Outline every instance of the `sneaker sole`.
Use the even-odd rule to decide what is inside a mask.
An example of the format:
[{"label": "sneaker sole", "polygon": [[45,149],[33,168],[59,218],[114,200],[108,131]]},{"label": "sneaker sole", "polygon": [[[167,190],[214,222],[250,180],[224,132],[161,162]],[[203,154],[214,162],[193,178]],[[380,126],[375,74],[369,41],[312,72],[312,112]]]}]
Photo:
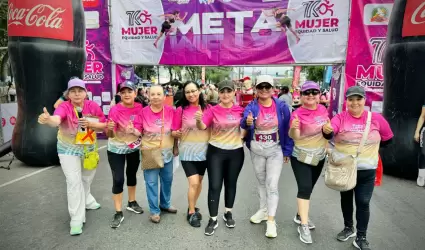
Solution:
[{"label": "sneaker sole", "polygon": [[350,235],[344,239],[338,239],[338,238],[336,239],[342,242],[346,242],[347,240],[356,236],[356,232],[354,232],[354,233]]},{"label": "sneaker sole", "polygon": [[[298,220],[295,216],[293,220],[296,224],[301,225],[301,221],[299,220]],[[309,224],[309,229],[311,230],[317,228],[314,226],[310,226]]]},{"label": "sneaker sole", "polygon": [[263,221],[267,221],[268,219],[269,218],[265,218],[261,220],[254,220],[250,219],[250,222],[254,224],[259,224],[263,222]]},{"label": "sneaker sole", "polygon": [[223,219],[225,222],[226,227],[230,228],[234,228],[235,227],[235,223],[234,225],[229,225],[228,226],[227,221],[224,215],[223,214]]},{"label": "sneaker sole", "polygon": [[215,230],[218,226],[218,221],[217,223],[214,227],[212,232],[210,233],[205,233],[207,232],[203,233],[208,236],[212,236],[215,232]]},{"label": "sneaker sole", "polygon": [[299,232],[299,237],[300,241],[301,241],[306,244],[311,244],[314,242],[308,242],[304,240],[301,236],[300,230],[301,229],[297,228],[298,234]]},{"label": "sneaker sole", "polygon": [[359,247],[354,239],[353,244],[353,246],[358,249],[361,249],[360,246]]},{"label": "sneaker sole", "polygon": [[123,219],[121,219],[119,224],[116,226],[112,226],[111,224],[111,228],[115,229],[119,228],[124,219],[124,217],[121,218]]},{"label": "sneaker sole", "polygon": [[265,236],[268,238],[276,238],[277,236],[277,234],[271,235],[266,233]]},{"label": "sneaker sole", "polygon": [[141,214],[145,212],[143,211],[140,212],[136,211],[130,207],[126,207],[127,210],[133,212],[137,214]]},{"label": "sneaker sole", "polygon": [[82,231],[79,232],[71,233],[69,234],[72,236],[77,236],[82,234]]}]

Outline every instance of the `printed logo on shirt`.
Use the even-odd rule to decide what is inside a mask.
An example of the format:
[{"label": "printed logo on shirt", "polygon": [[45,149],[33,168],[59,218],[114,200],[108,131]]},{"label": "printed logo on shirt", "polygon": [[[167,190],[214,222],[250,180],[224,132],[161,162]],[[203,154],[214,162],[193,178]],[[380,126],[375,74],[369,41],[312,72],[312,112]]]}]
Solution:
[{"label": "printed logo on shirt", "polygon": [[364,132],[365,126],[364,124],[352,124],[351,129],[350,127],[348,131],[351,132]]},{"label": "printed logo on shirt", "polygon": [[264,121],[266,122],[270,122],[274,120],[274,115],[270,113],[268,113],[264,115]]},{"label": "printed logo on shirt", "polygon": [[227,120],[231,121],[235,121],[237,119],[232,115],[234,114],[227,114],[226,116]]},{"label": "printed logo on shirt", "polygon": [[327,120],[322,117],[315,117],[314,119],[316,124],[319,126],[324,126],[322,125],[326,124]]},{"label": "printed logo on shirt", "polygon": [[158,118],[160,119],[155,120],[154,124],[155,122],[155,126],[156,124],[159,128],[160,127],[163,125],[162,120],[163,119]]}]

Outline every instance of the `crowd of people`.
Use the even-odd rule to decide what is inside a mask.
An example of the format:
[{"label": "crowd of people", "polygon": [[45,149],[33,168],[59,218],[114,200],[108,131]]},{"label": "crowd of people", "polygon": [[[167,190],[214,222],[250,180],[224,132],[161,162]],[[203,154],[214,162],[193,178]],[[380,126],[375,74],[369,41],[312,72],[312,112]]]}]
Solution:
[{"label": "crowd of people", "polygon": [[[150,220],[154,223],[161,223],[161,213],[177,213],[177,209],[172,204],[173,158],[179,155],[188,182],[186,219],[191,226],[200,228],[203,217],[197,205],[205,173],[208,173],[208,216],[204,235],[212,236],[218,226],[220,195],[224,183],[224,205],[222,219],[226,227],[233,228],[237,225],[232,211],[236,197],[238,180],[246,156],[251,159],[257,180],[259,198],[258,211],[248,219],[255,224],[266,221],[265,237],[277,238],[276,215],[279,198],[279,180],[284,163],[291,163],[298,187],[297,202],[298,208],[293,217],[301,242],[308,244],[314,243],[310,231],[316,228],[309,215],[311,194],[329,155],[336,159],[352,156],[357,157],[357,184],[354,189],[341,191],[341,208],[344,221],[343,230],[334,236],[342,242],[354,237],[353,246],[363,250],[371,249],[366,237],[370,214],[369,205],[374,189],[375,172],[378,162],[378,149],[390,143],[393,135],[388,123],[381,114],[365,111],[365,90],[359,87],[351,87],[346,91],[347,109],[330,119],[324,105],[320,105],[321,90],[317,83],[310,81],[305,82],[300,89],[301,106],[292,112],[286,99],[287,89],[279,98],[275,97],[273,76],[262,75],[257,77],[254,89],[256,98],[244,108],[235,104],[235,82],[225,80],[207,90],[193,81],[186,82],[181,89],[181,97],[177,108],[165,105],[166,95],[163,87],[154,84],[148,91],[147,101],[137,102],[137,97],[141,94],[130,80],[121,84],[115,105],[111,108],[107,119],[98,105],[87,98],[87,91],[83,80],[76,78],[70,80],[62,102],[57,105],[52,116],[45,108],[38,119],[39,123],[59,128],[57,147],[62,169],[66,178],[71,235],[81,235],[86,216],[86,209],[97,209],[101,206],[90,193],[90,185],[97,170],[89,161],[97,152],[97,144],[80,145],[75,143],[76,134],[89,130],[105,132],[108,138],[107,154],[112,176],[112,196],[115,212],[110,224],[111,228],[118,228],[123,223],[124,215],[122,209],[124,185],[126,181],[128,191],[127,210],[139,214],[145,212],[136,200],[137,172],[140,166],[143,170]],[[356,204],[356,230],[353,221],[353,196]],[[332,139],[335,145],[331,152],[328,141]],[[244,144],[249,150],[248,156],[244,151]]]}]

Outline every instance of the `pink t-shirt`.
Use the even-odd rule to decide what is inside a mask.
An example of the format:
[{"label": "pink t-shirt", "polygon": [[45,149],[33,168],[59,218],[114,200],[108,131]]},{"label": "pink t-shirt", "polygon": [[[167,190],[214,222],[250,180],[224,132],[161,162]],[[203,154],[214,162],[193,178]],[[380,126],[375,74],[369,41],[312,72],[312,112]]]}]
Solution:
[{"label": "pink t-shirt", "polygon": [[126,107],[119,103],[111,108],[109,112],[108,118],[109,122],[111,120],[116,124],[114,129],[115,133],[115,138],[108,138],[108,151],[119,154],[127,154],[139,150],[139,148],[134,148],[132,149],[128,147],[128,143],[135,142],[138,138],[134,135],[128,135],[125,131],[131,120],[135,128],[141,128],[141,118],[142,112],[143,106],[139,103],[135,102],[133,107],[131,108]]},{"label": "pink t-shirt", "polygon": [[[259,143],[264,148],[268,148],[274,146],[278,143],[279,138],[278,137],[278,121],[277,116],[276,105],[273,100],[271,107],[265,107],[259,103],[259,113],[255,121],[255,140],[251,143]],[[264,140],[264,137],[259,137],[259,139],[257,142],[257,135],[261,135],[260,134],[264,135],[268,135],[275,140]]]},{"label": "pink t-shirt", "polygon": [[244,109],[240,106],[234,105],[230,108],[225,108],[219,105],[216,105],[204,112],[203,119],[204,124],[208,127],[211,127],[211,135],[209,143],[214,146],[222,149],[229,150],[237,149],[243,147],[242,142],[241,135],[240,122]]},{"label": "pink t-shirt", "polygon": [[322,131],[322,127],[329,120],[327,109],[322,105],[317,105],[316,110],[310,110],[305,108],[301,106],[292,113],[290,123],[291,125],[293,120],[297,115],[300,122],[300,137],[298,140],[294,140],[294,144],[295,144],[292,156],[297,157],[300,150],[308,151],[314,153],[321,154],[324,159],[325,155],[325,148],[327,141],[323,136]]},{"label": "pink t-shirt", "polygon": [[[197,106],[189,106],[184,109],[182,115],[182,107],[177,108],[174,117],[172,127],[172,131],[180,130],[182,133],[182,138],[180,139],[179,150],[179,156],[182,161],[206,161],[206,152],[208,144],[210,137],[210,129],[203,130],[199,130],[196,125],[195,114],[200,108]],[[211,107],[212,106],[208,106],[207,109]]]},{"label": "pink t-shirt", "polygon": [[156,113],[153,112],[150,106],[143,108],[141,118],[142,122],[138,122],[138,124],[141,124],[141,131],[143,131],[142,141],[141,146],[144,148],[155,148],[160,145],[161,133],[161,128],[164,123],[164,128],[162,140],[162,145],[164,160],[166,163],[172,160],[173,156],[172,150],[174,145],[174,140],[171,134],[171,126],[175,110],[171,106],[164,105],[163,111],[165,123],[162,118],[162,109],[160,112]]},{"label": "pink t-shirt", "polygon": [[[331,123],[334,131],[335,145],[334,156],[336,160],[349,155],[356,155],[366,124],[368,112],[365,112],[358,118],[353,117],[348,111],[345,111],[332,118]],[[388,123],[382,115],[378,113],[372,112],[370,130],[364,146],[358,157],[358,161],[357,162],[359,170],[376,169],[378,161],[378,154],[380,141],[387,141],[393,137],[393,133]]]},{"label": "pink t-shirt", "polygon": [[[82,156],[84,151],[84,146],[75,144],[75,138],[77,133],[78,127],[78,118],[74,107],[71,103],[71,101],[65,101],[58,106],[53,115],[59,116],[61,119],[61,124],[59,125],[57,151],[58,149],[58,154],[64,154],[69,155]],[[99,118],[99,122],[105,122],[105,116],[103,112],[99,106],[94,102],[89,100],[85,100],[84,105],[82,111],[83,117],[94,117]],[[86,147],[88,151],[94,151],[94,145]]]}]

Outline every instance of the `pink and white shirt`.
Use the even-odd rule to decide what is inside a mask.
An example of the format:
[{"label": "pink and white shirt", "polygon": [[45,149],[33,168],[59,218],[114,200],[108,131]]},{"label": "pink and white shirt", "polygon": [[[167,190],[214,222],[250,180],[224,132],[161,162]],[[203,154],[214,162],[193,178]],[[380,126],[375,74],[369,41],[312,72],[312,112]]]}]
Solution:
[{"label": "pink and white shirt", "polygon": [[[331,120],[331,124],[334,131],[335,148],[334,153],[335,160],[338,160],[349,155],[356,155],[361,140],[366,126],[368,112],[365,112],[358,118],[353,117],[348,111],[341,112],[343,113],[338,114]],[[393,137],[393,133],[388,123],[382,115],[378,113],[372,112],[370,130],[364,146],[358,157],[357,162],[358,170],[363,170],[376,169],[378,162],[378,154],[380,141],[387,141]]]},{"label": "pink and white shirt", "polygon": [[[278,134],[278,121],[277,116],[276,105],[273,100],[271,107],[266,107],[260,104],[259,105],[259,113],[255,121],[255,131],[254,135],[255,139],[250,143],[258,143],[263,148],[269,148],[278,145],[279,141]],[[273,138],[275,140],[255,140],[260,135],[267,135]]]},{"label": "pink and white shirt", "polygon": [[234,105],[230,108],[225,108],[219,105],[216,105],[206,111],[203,116],[203,122],[206,126],[211,128],[211,135],[209,143],[214,146],[222,149],[229,150],[237,149],[243,147],[241,136],[240,121],[242,117],[244,109],[240,106]]},{"label": "pink and white shirt", "polygon": [[108,151],[118,154],[126,154],[134,152],[140,150],[139,148],[129,148],[128,144],[137,140],[139,138],[132,134],[127,134],[125,131],[130,122],[133,122],[133,126],[136,128],[141,128],[141,124],[140,124],[142,113],[143,108],[141,104],[135,102],[133,107],[131,108],[126,107],[119,103],[111,108],[109,112],[108,119],[110,121],[112,120],[115,124],[114,133],[115,131],[115,137],[108,139]]}]

